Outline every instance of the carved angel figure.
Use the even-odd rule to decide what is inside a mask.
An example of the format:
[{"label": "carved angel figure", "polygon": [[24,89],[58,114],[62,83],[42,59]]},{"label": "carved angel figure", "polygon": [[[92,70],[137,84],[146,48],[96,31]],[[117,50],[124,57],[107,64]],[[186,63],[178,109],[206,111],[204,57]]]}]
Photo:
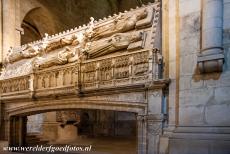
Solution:
[{"label": "carved angel figure", "polygon": [[111,35],[116,33],[120,33],[128,31],[134,29],[137,22],[138,21],[147,17],[147,13],[148,14],[146,9],[142,10],[133,14],[127,14],[129,15],[122,14],[117,17],[113,22],[112,25],[108,24],[110,25],[99,27],[94,29],[95,33],[93,37],[93,40],[97,40],[101,38],[110,36]]}]

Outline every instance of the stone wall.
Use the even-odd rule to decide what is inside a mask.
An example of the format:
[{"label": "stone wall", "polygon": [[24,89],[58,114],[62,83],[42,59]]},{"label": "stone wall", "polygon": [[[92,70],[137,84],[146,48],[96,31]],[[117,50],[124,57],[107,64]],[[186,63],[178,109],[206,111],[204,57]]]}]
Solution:
[{"label": "stone wall", "polygon": [[[190,153],[202,154],[217,153],[224,154],[230,151],[229,147],[229,128],[230,120],[228,116],[230,109],[230,98],[229,87],[230,83],[229,60],[229,26],[230,28],[228,11],[230,8],[230,2],[225,0],[223,2],[223,45],[225,58],[225,62],[223,68],[223,72],[219,73],[211,73],[201,74],[197,67],[197,56],[202,47],[201,43],[202,35],[201,31],[202,25],[202,6],[204,5],[201,0],[192,0],[194,1],[180,0],[175,1],[169,0],[163,1],[163,6],[167,8],[163,10],[163,24],[167,22],[171,24],[163,30],[163,48],[168,50],[164,56],[169,58],[169,63],[165,66],[169,68],[165,73],[172,81],[169,88],[169,124],[161,141],[166,145],[162,145],[162,153],[166,153],[175,154],[179,153],[183,154]],[[169,147],[167,147],[165,136],[171,136],[169,140]],[[222,142],[225,138],[228,142]],[[171,130],[174,130],[171,135]]]}]

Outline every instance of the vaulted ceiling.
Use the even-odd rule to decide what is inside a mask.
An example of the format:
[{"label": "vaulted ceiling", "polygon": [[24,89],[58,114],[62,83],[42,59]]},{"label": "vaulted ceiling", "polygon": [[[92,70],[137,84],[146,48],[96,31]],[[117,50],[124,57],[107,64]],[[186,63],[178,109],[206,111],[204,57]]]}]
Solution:
[{"label": "vaulted ceiling", "polygon": [[[134,8],[143,4],[147,4],[149,2],[154,2],[154,0],[54,0],[36,0],[36,2],[40,4],[39,9],[34,10],[29,12],[24,18],[22,23],[22,27],[24,30],[24,35],[22,35],[21,44],[24,44],[36,40],[40,37],[40,38],[44,36],[44,33],[52,34],[56,33],[82,25],[88,23],[90,17],[94,17],[96,20],[101,18],[106,17],[115,13],[123,12],[125,10],[129,10],[130,8]],[[23,3],[21,6],[26,5],[25,3],[35,3],[34,0],[23,1]]]}]

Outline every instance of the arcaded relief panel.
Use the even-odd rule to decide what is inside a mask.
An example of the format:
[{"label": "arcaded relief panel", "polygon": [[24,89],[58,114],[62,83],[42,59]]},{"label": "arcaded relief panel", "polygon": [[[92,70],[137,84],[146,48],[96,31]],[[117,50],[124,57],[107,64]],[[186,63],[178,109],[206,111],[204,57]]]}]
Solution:
[{"label": "arcaded relief panel", "polygon": [[16,78],[3,81],[0,82],[0,91],[1,89],[0,93],[4,93],[2,94],[7,93],[16,92],[20,91],[29,90],[29,78],[28,76],[26,77]]},{"label": "arcaded relief panel", "polygon": [[129,70],[130,60],[129,56],[121,56],[123,57],[119,57],[115,59],[115,62],[114,67],[115,67],[114,71],[114,75],[115,79],[117,79],[128,78],[130,74],[129,75]]}]

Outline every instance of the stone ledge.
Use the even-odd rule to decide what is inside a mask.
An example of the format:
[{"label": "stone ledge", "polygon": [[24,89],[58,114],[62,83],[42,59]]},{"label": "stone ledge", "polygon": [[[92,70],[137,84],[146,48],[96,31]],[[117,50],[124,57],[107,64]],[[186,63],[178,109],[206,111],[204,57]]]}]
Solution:
[{"label": "stone ledge", "polygon": [[180,126],[173,130],[172,135],[171,133],[169,137],[171,140],[175,139],[179,139],[204,140],[230,140],[230,127],[226,126],[227,127],[221,126]]},{"label": "stone ledge", "polygon": [[230,134],[219,134],[203,133],[172,133],[171,137],[169,137],[170,140],[179,139],[197,140],[219,140],[224,141],[222,140],[229,141],[230,141]]},{"label": "stone ledge", "polygon": [[230,126],[181,126],[177,127],[174,131],[176,133],[209,133],[224,134],[230,134]]},{"label": "stone ledge", "polygon": [[100,95],[105,95],[110,94],[121,93],[125,92],[126,93],[139,91],[152,90],[157,90],[166,88],[170,82],[170,79],[158,79],[160,80],[156,80],[144,83],[130,84],[126,85],[122,85],[110,87],[97,88],[87,89],[81,88],[83,89],[78,89],[78,96],[83,97],[83,96]]}]

